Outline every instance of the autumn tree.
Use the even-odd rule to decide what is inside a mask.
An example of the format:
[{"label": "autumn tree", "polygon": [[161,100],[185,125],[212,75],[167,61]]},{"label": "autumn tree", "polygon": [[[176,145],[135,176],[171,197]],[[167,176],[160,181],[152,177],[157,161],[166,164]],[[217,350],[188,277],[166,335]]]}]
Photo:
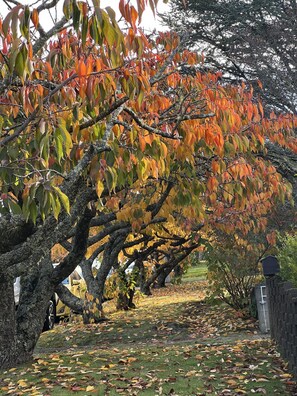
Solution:
[{"label": "autumn tree", "polygon": [[[187,41],[191,47],[196,46],[204,52],[206,59],[205,66],[223,71],[226,79],[233,81],[244,80],[251,83],[267,104],[271,106],[282,110],[296,112],[296,23],[296,1],[278,0],[262,0],[255,2],[231,0],[225,1],[191,0],[187,1],[179,0],[171,3],[171,12],[164,16],[164,21],[176,31],[187,32]],[[258,84],[263,85],[261,90]]]},{"label": "autumn tree", "polygon": [[[128,2],[121,0],[118,9],[127,25],[124,33],[117,22],[113,8],[101,9],[98,1],[94,0],[91,8],[86,2],[64,1],[64,16],[45,34],[38,16],[57,2],[43,3],[35,8],[18,4],[10,10],[0,25],[2,78],[0,86],[1,120],[0,144],[1,232],[4,236],[0,244],[0,287],[2,298],[0,304],[0,367],[9,367],[30,360],[42,328],[48,301],[64,279],[81,263],[89,285],[90,303],[85,312],[102,303],[102,288],[109,270],[117,261],[121,251],[129,247],[131,233],[144,251],[147,238],[154,237],[150,243],[155,249],[159,238],[170,241],[170,237],[159,233],[162,222],[170,233],[186,241],[180,251],[181,256],[193,247],[191,235],[200,224],[210,227],[215,221],[233,229],[239,227],[247,231],[254,226],[252,220],[242,222],[243,216],[252,212],[265,215],[277,197],[283,198],[290,195],[289,188],[273,166],[254,155],[263,149],[266,138],[289,149],[296,148],[296,141],[292,133],[296,121],[292,115],[264,118],[262,104],[254,101],[252,92],[244,86],[229,86],[220,83],[221,73],[188,72],[192,66],[203,61],[197,54],[183,50],[178,35],[166,33],[148,39],[136,25],[144,9],[144,1],[137,1],[137,10]],[[103,264],[95,279],[86,253],[89,246],[94,246],[93,257],[102,248]],[[69,250],[58,266],[53,267],[50,254],[56,244],[63,244]],[[16,276],[21,276],[21,294],[17,311],[14,302],[13,283]]]},{"label": "autumn tree", "polygon": [[[257,95],[262,98],[266,111],[289,111],[296,114],[296,22],[296,1],[276,0],[271,1],[263,0],[254,2],[231,0],[222,2],[218,1],[190,0],[186,2],[179,0],[171,3],[171,12],[163,16],[164,22],[174,30],[185,34],[188,46],[197,48],[205,54],[205,63],[204,68],[211,70],[219,70],[223,72],[223,77],[226,81],[237,84],[240,80],[252,85]],[[297,166],[297,156],[283,149],[277,145],[266,143],[268,150],[263,153],[292,184],[296,204],[297,188],[295,175]]]},{"label": "autumn tree", "polygon": [[[185,39],[189,48],[197,48],[203,51],[205,57],[204,70],[222,70],[222,77],[226,82],[236,84],[240,81],[244,81],[252,86],[258,96],[263,100],[264,110],[268,115],[271,111],[279,112],[285,110],[296,114],[296,12],[296,1],[269,1],[263,0],[255,2],[229,0],[224,2],[216,1],[185,1],[180,0],[172,3],[170,13],[163,15],[163,19],[173,30],[182,33],[186,32]],[[296,205],[297,193],[296,171],[297,167],[297,156],[294,152],[286,150],[267,139],[265,143],[266,150],[259,154],[274,165],[280,174],[291,183],[293,188],[293,198]],[[291,203],[283,201],[283,205],[272,209],[287,215],[287,228],[294,223],[296,216],[296,210],[292,208]],[[274,224],[274,219],[280,217],[273,214],[269,224]]]},{"label": "autumn tree", "polygon": [[[1,138],[1,235],[5,236],[1,241],[1,293],[4,297],[1,301],[1,366],[11,366],[30,359],[41,330],[48,302],[57,285],[71,272],[84,256],[90,221],[95,208],[87,209],[88,204],[101,194],[100,166],[87,177],[87,171],[102,152],[110,152],[109,140],[114,126],[111,116],[116,117],[130,97],[136,101],[148,84],[146,71],[140,70],[140,57],[148,44],[144,36],[135,36],[136,20],[143,11],[143,3],[138,3],[138,14],[134,7],[121,3],[120,10],[131,27],[129,35],[124,36],[116,21],[114,12],[110,7],[103,11],[95,0],[93,10],[86,3],[64,2],[64,16],[46,33],[38,19],[42,12],[54,6],[58,2],[44,3],[33,9],[13,2],[13,7],[1,23]],[[55,244],[68,239],[72,237],[73,246],[70,252],[59,266],[53,269],[50,258],[50,250]],[[20,301],[16,312],[13,301],[13,280],[20,275],[22,282]],[[101,164],[101,175],[108,173],[108,165]],[[107,183],[108,188],[114,189],[116,183],[111,185]],[[72,28],[67,30],[63,27],[70,24]]]}]

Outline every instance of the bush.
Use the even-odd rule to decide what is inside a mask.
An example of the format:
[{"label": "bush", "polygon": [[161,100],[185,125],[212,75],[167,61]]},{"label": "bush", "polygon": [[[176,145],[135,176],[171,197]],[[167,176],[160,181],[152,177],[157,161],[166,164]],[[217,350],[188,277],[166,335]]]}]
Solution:
[{"label": "bush", "polygon": [[291,235],[287,234],[284,236],[279,238],[280,245],[277,252],[277,257],[279,261],[281,270],[280,274],[283,279],[290,281],[297,287],[297,235]]},{"label": "bush", "polygon": [[259,256],[258,252],[252,250],[247,247],[234,245],[232,248],[225,247],[212,249],[207,255],[208,277],[210,284],[210,299],[218,298],[237,310],[243,311],[244,314],[248,315],[251,302],[251,294],[254,287],[259,281],[261,277],[258,265],[258,260]]}]

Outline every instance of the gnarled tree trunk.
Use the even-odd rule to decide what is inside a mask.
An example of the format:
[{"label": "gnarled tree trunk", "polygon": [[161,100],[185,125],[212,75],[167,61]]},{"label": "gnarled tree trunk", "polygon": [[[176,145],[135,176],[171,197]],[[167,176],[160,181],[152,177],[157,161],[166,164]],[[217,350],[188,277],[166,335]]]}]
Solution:
[{"label": "gnarled tree trunk", "polygon": [[0,343],[0,367],[4,368],[13,366],[17,360],[18,353],[16,331],[16,318],[15,305],[11,303],[14,301],[14,296],[13,279],[8,279],[3,276],[0,276],[0,314],[1,321],[0,332],[0,340],[5,341]]},{"label": "gnarled tree trunk", "polygon": [[14,279],[9,270],[5,272],[0,272],[0,291],[1,295],[0,302],[0,368],[7,368],[15,366],[28,361],[32,358],[34,349],[42,331],[49,302],[58,284],[67,276],[71,273],[81,260],[85,253],[87,247],[86,242],[88,237],[89,225],[92,215],[87,209],[77,223],[73,246],[72,250],[59,266],[53,268],[49,255],[49,251],[45,252],[42,258],[38,260],[31,259],[26,261],[25,270],[21,275],[21,289],[19,303],[16,311],[14,299],[14,290],[13,285]]}]

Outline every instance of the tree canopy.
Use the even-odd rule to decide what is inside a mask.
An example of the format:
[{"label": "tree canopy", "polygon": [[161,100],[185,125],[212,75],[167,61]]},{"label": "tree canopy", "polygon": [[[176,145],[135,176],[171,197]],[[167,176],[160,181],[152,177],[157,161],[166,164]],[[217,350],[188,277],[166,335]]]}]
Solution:
[{"label": "tree canopy", "polygon": [[297,101],[296,94],[296,34],[296,1],[280,0],[262,0],[258,1],[234,0],[219,1],[191,0],[186,2],[179,0],[171,3],[171,12],[164,16],[164,21],[171,26],[173,30],[186,33],[188,44],[192,47],[197,47],[205,52],[206,66],[224,71],[224,77],[232,81],[244,80],[251,83],[267,104],[279,110],[296,112]]},{"label": "tree canopy", "polygon": [[[39,22],[39,14],[58,2],[44,3],[39,6],[14,5],[0,24],[1,47],[0,116],[0,182],[1,204],[0,230],[4,237],[0,244],[0,291],[7,297],[0,303],[0,342],[0,366],[8,366],[25,361],[31,356],[41,330],[48,301],[55,290],[63,289],[60,284],[80,263],[92,297],[82,309],[86,319],[95,305],[101,308],[105,280],[111,268],[122,268],[134,260],[140,270],[145,259],[157,257],[170,271],[192,251],[201,245],[201,238],[215,227],[230,232],[239,229],[244,233],[265,227],[265,215],[279,198],[283,200],[291,194],[290,185],[284,181],[273,165],[262,158],[266,139],[291,150],[296,150],[296,139],[293,131],[297,121],[292,114],[264,116],[263,106],[245,84],[231,85],[221,80],[221,73],[202,70],[203,60],[201,56],[184,48],[183,39],[174,33],[162,33],[148,37],[136,26],[147,2],[138,0],[136,8],[128,2],[121,0],[118,8],[125,25],[117,23],[115,11],[110,7],[100,8],[99,1],[94,0],[91,8],[87,2],[66,1],[63,8],[64,16],[46,33]],[[58,244],[64,246],[66,253],[58,266],[52,267],[51,250]],[[13,300],[13,280],[20,275],[22,284],[19,306],[16,313]],[[99,254],[104,257],[96,277],[92,272],[92,262]],[[149,280],[159,275],[158,270]],[[155,9],[156,1],[149,5]]]}]

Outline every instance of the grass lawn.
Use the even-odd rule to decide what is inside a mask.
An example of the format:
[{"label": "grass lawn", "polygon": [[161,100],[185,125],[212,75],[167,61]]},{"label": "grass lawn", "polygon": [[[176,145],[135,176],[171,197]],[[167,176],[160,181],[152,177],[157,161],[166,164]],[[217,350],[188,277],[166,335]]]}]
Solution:
[{"label": "grass lawn", "polygon": [[188,268],[186,273],[183,275],[182,280],[184,282],[191,282],[199,280],[205,280],[207,275],[207,266],[205,261],[200,261],[202,262],[198,262],[197,265],[193,266]]},{"label": "grass lawn", "polygon": [[111,303],[106,307],[110,321],[97,325],[83,326],[79,321],[73,320],[68,324],[64,323],[56,327],[52,332],[43,333],[37,347],[34,361],[30,364],[0,373],[0,395],[48,396],[81,395],[206,395],[267,395],[290,396],[295,385],[269,339],[261,337],[257,332],[257,323],[252,320],[245,320],[232,310],[223,305],[212,307],[204,302],[206,282],[200,281],[170,286],[164,289],[154,291],[154,296],[142,298],[138,301],[138,308],[129,312],[115,312]]}]

